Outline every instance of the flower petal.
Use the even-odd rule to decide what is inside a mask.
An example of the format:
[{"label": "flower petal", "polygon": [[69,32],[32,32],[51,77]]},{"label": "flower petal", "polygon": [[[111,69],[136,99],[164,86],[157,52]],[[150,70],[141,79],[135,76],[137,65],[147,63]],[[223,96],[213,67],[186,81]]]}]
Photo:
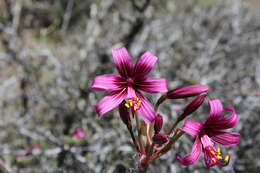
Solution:
[{"label": "flower petal", "polygon": [[126,78],[129,76],[131,76],[133,69],[133,65],[131,61],[131,58],[126,49],[127,48],[120,48],[112,50],[112,54],[114,62],[115,65],[120,75]]},{"label": "flower petal", "polygon": [[225,146],[230,146],[237,145],[240,139],[240,134],[236,133],[229,132],[215,131],[217,132],[212,132],[211,137],[211,139],[215,142]]},{"label": "flower petal", "polygon": [[135,82],[135,83],[138,88],[139,89],[149,93],[158,93],[167,92],[167,84],[166,79],[162,78],[148,78],[144,79],[145,80]]},{"label": "flower petal", "polygon": [[208,135],[204,135],[200,137],[200,140],[203,146],[203,148],[209,147],[213,147],[214,145],[214,144],[211,139]]},{"label": "flower petal", "polygon": [[134,72],[135,75],[140,77],[141,76],[146,76],[152,69],[156,62],[158,58],[156,56],[149,52],[145,52],[137,61],[135,65]]},{"label": "flower petal", "polygon": [[99,116],[101,116],[107,112],[118,106],[126,97],[126,92],[125,90],[121,90],[119,91],[113,91],[111,92],[100,101],[99,102],[94,108],[95,112],[98,113]]},{"label": "flower petal", "polygon": [[127,99],[132,99],[137,97],[136,94],[135,90],[130,86],[128,86],[127,89]]},{"label": "flower petal", "polygon": [[113,91],[122,89],[122,85],[121,87],[122,82],[124,82],[120,75],[114,74],[108,74],[106,75],[101,75],[96,77],[92,79],[92,82],[91,89],[94,90],[98,91],[109,90]]},{"label": "flower petal", "polygon": [[208,103],[210,108],[210,112],[208,116],[208,119],[211,119],[209,118],[213,119],[218,117],[222,114],[223,110],[223,106],[220,100],[216,99],[217,100],[209,100]]},{"label": "flower petal", "polygon": [[228,129],[233,127],[238,123],[239,119],[238,115],[236,113],[234,108],[230,107],[227,107],[223,109],[226,111],[232,112],[231,113],[230,115],[223,118],[221,117],[216,118],[212,119],[208,119],[205,124],[205,128],[211,130],[209,129],[216,130],[221,130]]},{"label": "flower petal", "polygon": [[177,153],[176,158],[182,165],[188,166],[193,164],[199,159],[201,151],[202,151],[202,146],[200,141],[198,137],[197,137],[192,147],[192,149],[191,153],[183,158],[181,158]]},{"label": "flower petal", "polygon": [[192,120],[185,120],[184,124],[182,128],[183,131],[189,134],[194,137],[198,136],[201,131],[203,127],[203,124]]},{"label": "flower petal", "polygon": [[137,113],[145,122],[150,123],[154,121],[156,117],[156,114],[152,106],[148,100],[140,93],[136,93],[138,98],[141,99],[141,105],[139,109],[138,108]]}]

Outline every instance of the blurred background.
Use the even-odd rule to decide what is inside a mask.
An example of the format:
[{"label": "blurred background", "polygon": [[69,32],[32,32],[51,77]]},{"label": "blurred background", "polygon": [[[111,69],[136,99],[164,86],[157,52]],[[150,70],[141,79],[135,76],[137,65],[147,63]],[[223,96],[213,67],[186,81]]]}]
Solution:
[{"label": "blurred background", "polygon": [[[170,89],[180,86],[201,83],[209,85],[212,89],[210,93],[210,98],[220,98],[226,106],[234,106],[240,117],[240,122],[232,131],[241,132],[241,141],[237,147],[223,149],[231,152],[231,163],[226,167],[216,167],[209,169],[205,167],[202,159],[197,163],[189,167],[181,166],[175,159],[176,149],[182,156],[190,152],[193,139],[187,135],[182,137],[173,150],[150,166],[149,173],[209,173],[221,172],[236,173],[260,173],[260,167],[260,51],[260,18],[258,1],[222,0],[165,0],[161,1],[155,0],[0,0],[0,163],[1,171],[8,170],[13,173],[17,172],[22,173],[48,172],[53,173],[65,172],[88,173],[113,173],[136,172],[136,163],[137,157],[134,153],[129,136],[116,110],[109,112],[101,119],[92,111],[92,107],[103,97],[105,93],[93,92],[89,89],[91,78],[98,75],[116,72],[112,61],[111,50],[116,47],[126,46],[135,61],[142,52],[147,50],[153,52],[159,59],[152,75],[167,78]],[[159,108],[165,120],[164,129],[168,129],[173,122],[180,110],[184,107],[188,100],[181,101],[168,101]],[[202,121],[206,119],[208,111],[206,102],[191,118]],[[152,102],[156,101],[159,95],[149,97]]]}]

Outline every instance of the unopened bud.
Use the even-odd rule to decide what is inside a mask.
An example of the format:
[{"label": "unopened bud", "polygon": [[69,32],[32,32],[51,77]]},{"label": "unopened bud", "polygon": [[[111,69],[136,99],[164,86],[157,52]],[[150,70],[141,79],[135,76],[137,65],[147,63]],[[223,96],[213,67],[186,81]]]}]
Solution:
[{"label": "unopened bud", "polygon": [[162,128],[163,124],[163,117],[159,114],[158,113],[154,121],[154,128],[155,134],[159,133]]},{"label": "unopened bud", "polygon": [[180,121],[181,121],[189,115],[196,111],[201,105],[204,101],[207,95],[208,94],[204,94],[200,96],[199,96],[192,101],[191,103],[186,106],[184,110],[182,115],[177,119]]},{"label": "unopened bud", "polygon": [[130,125],[131,120],[130,117],[129,109],[125,106],[126,102],[124,100],[119,106],[119,111],[120,117],[124,124],[128,125],[126,126]]},{"label": "unopened bud", "polygon": [[173,90],[168,91],[166,95],[167,98],[170,99],[178,99],[190,97],[195,96],[208,91],[209,90],[209,86],[201,84],[195,84],[197,85],[192,85],[188,86],[180,87]]},{"label": "unopened bud", "polygon": [[160,133],[156,134],[155,134],[152,139],[154,144],[158,144],[161,145],[169,141],[169,139],[167,135]]}]

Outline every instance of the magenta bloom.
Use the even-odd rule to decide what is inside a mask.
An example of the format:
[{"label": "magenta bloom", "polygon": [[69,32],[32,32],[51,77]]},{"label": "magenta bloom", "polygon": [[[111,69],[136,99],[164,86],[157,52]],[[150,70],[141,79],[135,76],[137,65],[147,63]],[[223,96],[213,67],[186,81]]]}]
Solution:
[{"label": "magenta bloom", "polygon": [[93,79],[92,84],[92,89],[99,91],[107,90],[111,92],[101,100],[95,107],[95,111],[101,116],[107,112],[118,106],[121,102],[125,100],[126,102],[125,106],[131,109],[135,112],[136,111],[138,115],[142,117],[142,119],[149,123],[153,121],[156,115],[154,112],[153,108],[147,99],[141,94],[139,90],[141,90],[150,93],[154,93],[167,92],[166,80],[162,78],[151,78],[147,76],[157,61],[157,57],[149,52],[144,53],[137,61],[135,65],[131,63],[131,58],[125,48],[113,49],[112,52],[114,63],[119,73],[120,74],[110,74],[98,76]]},{"label": "magenta bloom", "polygon": [[[204,123],[200,123],[195,121],[190,120],[186,120],[182,129],[184,131],[194,137],[195,141],[192,147],[192,152],[188,155],[182,159],[177,153],[177,160],[182,164],[187,166],[192,164],[196,162],[199,158],[202,151],[204,153],[204,157],[205,163],[207,167],[211,167],[215,165],[227,165],[230,159],[230,155],[223,157],[221,154],[220,148],[216,149],[214,145],[217,143],[224,146],[232,146],[237,144],[240,140],[240,136],[238,133],[226,132],[222,131],[228,129],[229,129],[235,126],[239,120],[238,116],[233,108],[226,107],[224,108],[219,100],[210,100],[209,102],[210,112],[207,119]],[[223,110],[231,112],[230,116],[221,116]]]},{"label": "magenta bloom", "polygon": [[73,137],[78,138],[76,139],[81,139],[85,137],[85,134],[83,130],[79,128],[77,129],[73,132]]}]

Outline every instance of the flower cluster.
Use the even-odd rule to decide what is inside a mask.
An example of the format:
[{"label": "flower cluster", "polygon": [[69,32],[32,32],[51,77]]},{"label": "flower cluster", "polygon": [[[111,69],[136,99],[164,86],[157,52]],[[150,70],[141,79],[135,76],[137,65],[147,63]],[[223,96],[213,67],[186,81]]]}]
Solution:
[{"label": "flower cluster", "polygon": [[[208,95],[209,87],[206,85],[199,84],[177,88],[172,90],[167,90],[167,83],[166,79],[160,78],[153,78],[147,76],[152,70],[158,58],[149,52],[146,52],[133,64],[130,56],[125,48],[119,48],[112,51],[114,63],[119,74],[108,74],[95,77],[92,81],[92,90],[101,91],[105,90],[110,92],[94,107],[95,112],[100,116],[117,107],[119,108],[119,113],[122,121],[126,126],[129,132],[136,150],[139,154],[140,158],[139,163],[140,170],[146,170],[150,163],[170,150],[176,141],[185,133],[190,135],[195,138],[191,153],[183,158],[178,153],[175,158],[182,164],[187,166],[196,162],[199,158],[201,153],[203,153],[206,166],[209,167],[216,165],[224,166],[228,164],[230,159],[230,153],[222,155],[220,148],[216,148],[216,145],[231,146],[235,145],[239,142],[240,136],[238,133],[225,132],[224,130],[229,129],[235,126],[239,120],[234,108],[228,107],[223,107],[221,101],[216,99],[208,101],[210,112],[206,121],[203,123],[185,119],[198,109],[201,106]],[[197,96],[184,109],[182,113],[177,117],[170,130],[166,133],[162,133],[163,121],[163,117],[157,111],[159,107],[165,100],[172,99],[182,99]],[[158,100],[154,107],[143,94],[142,91],[149,93],[164,93]],[[184,120],[183,128],[177,128],[178,124]],[[135,136],[133,129],[137,129],[139,136]],[[136,120],[135,124],[136,128],[131,127],[133,126],[132,118]],[[230,115],[223,115],[223,111],[230,112]]]}]

